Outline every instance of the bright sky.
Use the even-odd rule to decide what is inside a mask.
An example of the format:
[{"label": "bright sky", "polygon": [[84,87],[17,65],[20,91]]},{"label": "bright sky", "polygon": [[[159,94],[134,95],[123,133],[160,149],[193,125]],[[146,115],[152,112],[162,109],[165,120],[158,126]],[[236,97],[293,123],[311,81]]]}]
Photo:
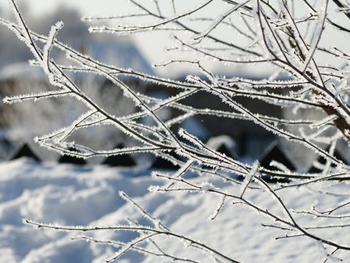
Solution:
[{"label": "bright sky", "polygon": [[[124,6],[126,1],[120,0],[72,0],[30,0],[30,3],[26,3],[30,9],[36,13],[40,13],[54,10],[57,6],[61,4],[69,6],[75,7],[80,10],[84,14],[93,14],[97,15],[108,14],[112,14],[114,9],[120,8],[121,2]],[[2,0],[3,3],[0,6],[6,4],[3,2],[9,2],[9,0]],[[27,2],[23,0],[17,0],[16,2]]]},{"label": "bright sky", "polygon": [[[135,6],[131,5],[127,0],[29,0],[14,0],[18,3],[24,4],[32,13],[42,14],[46,12],[49,13],[60,5],[70,6],[79,10],[82,15],[101,16],[121,14],[121,13],[126,14],[135,12]],[[162,63],[168,61],[165,49],[167,42],[167,46],[173,46],[168,33],[163,37],[158,37],[154,34],[153,37],[137,36],[134,38],[137,46],[148,60],[152,63]],[[187,8],[199,1],[197,0],[192,0],[191,4],[185,0],[179,0],[179,6]],[[10,0],[0,0],[0,8],[4,7],[8,10]],[[158,69],[159,73],[163,70]],[[180,3],[183,2],[183,5]]]},{"label": "bright sky", "polygon": [[[125,0],[58,0],[30,0],[30,2],[26,0],[14,0],[19,4],[24,4],[29,10],[35,14],[49,13],[60,5],[70,6],[76,8],[83,15],[99,16],[106,15],[114,15],[122,13],[129,13],[133,11],[133,7]],[[144,54],[149,60],[154,60],[154,54],[158,54],[154,50],[159,47],[161,51],[163,48],[153,40],[149,38],[148,39],[144,39],[142,45],[138,43],[138,46]],[[5,8],[3,9],[8,10],[10,6],[10,0],[0,0],[0,8]]]},{"label": "bright sky", "polygon": [[[93,16],[100,16],[128,14],[137,12],[134,5],[130,4],[128,0],[29,0],[15,0],[18,4],[20,3],[34,13],[41,14],[49,13],[53,11],[60,5],[70,6],[76,8],[82,15]],[[173,58],[179,58],[187,59],[191,58],[194,54],[190,52],[182,53],[172,49],[172,52],[166,52],[166,48],[171,48],[176,45],[172,36],[167,30],[161,33],[152,32],[152,35],[147,34],[133,35],[136,44],[140,51],[151,64],[161,64],[169,62]],[[196,71],[193,66],[176,64],[163,68],[157,68],[158,73],[163,74],[168,76],[180,74],[189,73],[194,70]],[[182,13],[206,1],[202,0],[176,0],[176,6],[178,13]],[[215,5],[211,5],[206,8],[200,16],[204,16],[220,15],[226,7],[226,3],[217,1]],[[172,10],[168,4],[172,2],[170,0],[166,1],[159,1],[162,10]],[[0,0],[0,8],[6,5],[9,6],[10,0]],[[208,66],[217,69],[218,65],[214,64],[210,59]],[[227,32],[220,32],[220,34],[227,36]],[[146,0],[147,6],[153,2]],[[219,70],[227,70],[227,66]],[[199,22],[199,26],[205,25]],[[208,26],[206,25],[203,30]]]},{"label": "bright sky", "polygon": [[[25,3],[32,12],[40,14],[53,11],[59,5],[64,5],[73,7],[80,11],[84,15],[98,16],[119,14],[123,13],[125,14],[135,12],[135,7],[128,3],[128,0],[29,0],[14,0],[18,3],[20,2]],[[138,47],[148,60],[152,63],[161,63],[169,60],[168,53],[164,52],[165,47],[172,47],[173,45],[168,34],[160,37],[153,34],[152,37],[142,35],[135,37],[135,41]],[[189,6],[204,1],[194,0],[178,0],[177,2],[179,7],[189,8]],[[219,10],[226,10],[220,8],[220,5],[216,4],[206,10],[212,14]],[[10,0],[0,0],[0,8],[9,5]],[[343,41],[345,45],[349,42]],[[218,10],[212,10],[212,8],[216,9]],[[150,4],[150,1],[146,2]],[[162,4],[162,1],[158,2]]]}]

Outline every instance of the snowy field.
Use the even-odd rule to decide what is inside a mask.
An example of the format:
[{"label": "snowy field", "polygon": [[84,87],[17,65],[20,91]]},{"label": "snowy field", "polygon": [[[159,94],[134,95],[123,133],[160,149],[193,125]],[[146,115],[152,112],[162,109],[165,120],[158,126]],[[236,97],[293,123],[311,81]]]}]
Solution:
[{"label": "snowy field", "polygon": [[[162,185],[161,179],[150,177],[150,171],[137,166],[133,168],[113,168],[100,165],[88,166],[76,166],[68,164],[46,163],[38,163],[29,159],[23,158],[13,161],[0,163],[0,263],[18,262],[25,263],[51,263],[104,262],[115,253],[116,247],[80,240],[88,235],[100,240],[114,240],[126,242],[135,237],[134,233],[112,231],[88,233],[69,232],[39,229],[22,223],[24,217],[35,221],[60,225],[78,225],[101,226],[123,224],[127,218],[145,225],[149,222],[132,206],[119,196],[119,191],[123,191],[146,210],[175,232],[186,235],[209,245],[240,262],[324,262],[326,254],[313,240],[301,237],[274,239],[286,235],[282,230],[261,227],[261,223],[269,224],[273,223],[269,218],[265,218],[253,211],[238,205],[226,204],[215,219],[211,220],[220,200],[214,195],[199,193],[168,193],[164,194],[149,192],[148,188],[152,185]],[[188,257],[203,262],[212,262],[211,256],[195,249],[184,242],[165,237],[157,241],[167,253],[183,257]],[[329,202],[320,198],[317,193],[300,188],[298,200],[288,200],[286,204],[296,209],[309,208],[311,202]],[[171,262],[168,258],[155,258],[136,252],[128,252],[117,262]],[[257,191],[252,190],[247,193],[252,201],[269,209],[275,209],[275,200]],[[338,228],[326,233],[327,238],[339,240],[349,244],[350,240],[350,232]],[[227,191],[239,191],[239,186],[228,188],[224,182],[209,178],[192,178],[193,181],[200,180],[209,181]],[[301,216],[298,220],[306,225],[312,217]],[[342,254],[344,262],[350,262],[350,255]],[[291,192],[286,191],[282,193],[286,201]],[[327,262],[338,262],[329,258]],[[337,202],[342,200],[341,194]]]}]

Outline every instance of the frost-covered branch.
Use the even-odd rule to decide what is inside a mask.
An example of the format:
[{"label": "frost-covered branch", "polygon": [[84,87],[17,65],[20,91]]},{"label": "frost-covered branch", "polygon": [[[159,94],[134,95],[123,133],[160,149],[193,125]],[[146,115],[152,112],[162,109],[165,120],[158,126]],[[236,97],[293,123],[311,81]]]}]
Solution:
[{"label": "frost-covered branch", "polygon": [[[170,79],[112,65],[80,52],[57,40],[61,31],[65,29],[60,21],[54,25],[47,36],[38,34],[29,28],[16,5],[15,0],[10,0],[17,22],[0,19],[0,23],[12,30],[33,54],[32,66],[42,68],[53,89],[7,97],[3,101],[9,103],[71,97],[77,101],[83,102],[85,111],[68,124],[48,134],[38,136],[35,142],[61,153],[83,158],[138,153],[150,153],[172,162],[179,169],[168,173],[154,171],[153,175],[166,180],[165,186],[152,187],[154,191],[167,193],[185,191],[220,196],[220,201],[214,212],[213,221],[219,216],[225,204],[248,207],[270,219],[271,223],[261,223],[266,227],[288,232],[283,238],[309,238],[331,248],[330,254],[350,251],[349,245],[328,238],[321,229],[348,228],[347,220],[349,213],[336,214],[349,208],[349,195],[339,202],[335,194],[325,190],[333,183],[341,185],[349,179],[349,166],[336,153],[337,146],[350,143],[349,63],[350,51],[333,39],[341,39],[342,34],[348,34],[347,25],[337,16],[344,16],[349,19],[348,7],[340,1],[321,0],[318,4],[308,0],[292,1],[267,1],[255,0],[247,1],[215,0],[200,1],[185,7],[175,0],[168,0],[168,10],[158,1],[128,0],[139,11],[129,14],[120,13],[109,17],[85,17],[86,22],[97,20],[103,25],[89,29],[94,33],[112,33],[121,36],[133,34],[152,34],[171,30],[174,48],[167,49],[179,52],[166,62],[158,62],[156,67],[171,68],[178,65],[192,65],[198,72],[182,80]],[[179,128],[187,119],[204,116],[216,118],[219,126],[222,119],[229,121],[238,120],[257,125],[280,140],[286,142],[320,158],[311,165],[320,172],[298,168],[293,172],[273,159],[270,168],[260,166],[258,161],[250,162],[221,153],[183,128]],[[159,243],[160,237],[169,237],[184,241],[210,254],[218,261],[238,262],[203,243],[172,231],[127,196],[123,195],[126,200],[140,211],[154,226],[144,226],[132,221],[129,225],[102,227],[69,227],[48,225],[26,220],[26,223],[39,227],[60,230],[86,232],[108,230],[134,231],[140,235],[128,243],[84,237],[85,240],[114,245],[120,250],[110,261],[117,259],[122,254],[132,250],[151,255],[191,262],[197,261],[170,254]],[[90,75],[108,80],[133,107],[133,111],[123,114],[111,113],[104,103],[99,103],[82,88],[71,76],[77,74]],[[83,130],[108,125],[133,141],[134,146],[112,149],[98,149],[70,140],[73,136]],[[285,198],[284,193],[294,189],[318,192],[334,201],[329,209],[320,209],[310,204],[308,209],[294,210],[290,200]],[[158,98],[130,84],[130,80],[155,85],[168,93],[165,98]],[[199,179],[206,174],[221,179],[225,185],[224,189],[206,182],[200,182],[186,178],[190,174]],[[274,211],[263,205],[251,201],[249,195],[254,193],[271,199],[279,211]],[[298,216],[316,217],[314,226],[307,226]],[[58,63],[55,52],[63,53],[69,62]],[[207,97],[205,106],[194,103],[203,93]],[[274,109],[267,112],[255,105],[256,101]],[[278,183],[274,185],[267,182],[268,178],[276,179]],[[325,45],[325,40],[331,41],[332,49]],[[165,116],[161,112],[170,110],[172,114]],[[227,72],[215,72],[217,66]],[[220,101],[220,106],[213,103],[214,99]],[[237,67],[245,74],[236,73]],[[144,243],[153,244],[145,249]],[[342,29],[334,32],[334,28]]]},{"label": "frost-covered branch", "polygon": [[[85,227],[73,226],[63,226],[41,223],[26,219],[23,220],[24,223],[38,228],[49,229],[72,232],[81,232],[86,233],[100,231],[126,231],[140,234],[138,236],[127,243],[123,242],[108,241],[104,240],[99,240],[93,237],[77,237],[73,239],[83,239],[87,241],[108,244],[117,247],[118,249],[114,256],[107,260],[106,262],[112,262],[118,259],[122,255],[130,250],[134,250],[148,255],[150,254],[156,256],[165,257],[174,260],[180,260],[186,262],[199,262],[188,258],[180,258],[175,255],[168,254],[159,242],[159,237],[165,236],[167,238],[173,238],[180,242],[188,244],[188,247],[193,247],[206,254],[215,262],[227,262],[238,263],[240,262],[231,258],[199,241],[193,239],[182,234],[178,234],[172,231],[151,215],[131,199],[123,192],[119,194],[131,204],[144,216],[150,221],[151,226],[143,225],[133,222],[128,225],[104,226]],[[144,248],[144,243],[148,242],[152,243],[154,249]]]}]

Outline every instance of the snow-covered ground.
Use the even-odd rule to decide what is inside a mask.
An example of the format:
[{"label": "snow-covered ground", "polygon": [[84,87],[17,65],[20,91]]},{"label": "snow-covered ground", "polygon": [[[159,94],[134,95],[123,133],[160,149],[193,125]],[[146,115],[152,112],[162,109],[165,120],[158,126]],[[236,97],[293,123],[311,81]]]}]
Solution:
[{"label": "snow-covered ground", "polygon": [[[114,254],[116,250],[113,246],[71,239],[83,235],[90,235],[98,239],[107,239],[125,242],[135,237],[135,233],[116,231],[95,232],[91,233],[68,232],[39,229],[22,223],[24,217],[35,221],[63,225],[74,225],[105,226],[125,223],[127,218],[137,221],[142,224],[147,224],[147,220],[132,206],[119,196],[118,192],[123,191],[146,210],[175,232],[186,235],[209,245],[240,262],[324,262],[326,255],[315,242],[307,238],[274,239],[286,235],[280,230],[262,227],[261,223],[274,223],[249,209],[236,205],[226,204],[215,219],[211,220],[220,201],[215,195],[183,192],[161,194],[148,191],[149,186],[163,184],[161,180],[150,176],[151,171],[138,166],[131,168],[115,168],[99,165],[76,166],[68,164],[46,163],[38,163],[26,158],[0,163],[0,262],[44,263],[103,262]],[[164,237],[157,239],[166,252],[174,255],[196,259],[200,262],[211,262],[210,256],[189,246],[183,242]],[[282,193],[288,205],[297,209],[303,209],[315,200],[322,204],[321,194],[301,190],[296,201],[294,198],[296,189]],[[170,262],[169,258],[155,258],[136,252],[128,252],[117,262]],[[275,200],[253,190],[247,193],[252,201],[274,210]],[[327,238],[340,240],[348,244],[350,240],[350,232],[338,229],[328,231]],[[225,183],[216,178],[192,178],[191,180],[208,181],[229,191],[239,191],[239,186],[228,189]],[[350,262],[350,256],[343,255],[344,262]],[[311,220],[309,217],[301,216],[300,221]],[[334,201],[342,201],[340,197]],[[292,200],[287,200],[289,194]]]}]

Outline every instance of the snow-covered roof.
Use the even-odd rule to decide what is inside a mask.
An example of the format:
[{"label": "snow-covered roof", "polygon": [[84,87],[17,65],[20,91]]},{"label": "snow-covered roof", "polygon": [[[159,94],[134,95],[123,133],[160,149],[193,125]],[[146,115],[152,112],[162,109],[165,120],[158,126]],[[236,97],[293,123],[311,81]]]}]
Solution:
[{"label": "snow-covered roof", "polygon": [[127,69],[131,68],[132,69],[143,73],[150,74],[154,75],[155,73],[152,67],[132,41],[103,41],[99,40],[94,42],[89,42],[85,48],[87,48],[88,55],[99,61],[119,67]]},{"label": "snow-covered roof", "polygon": [[[144,73],[154,75],[155,73],[152,67],[131,40],[123,41],[119,41],[113,38],[111,39],[93,39],[84,46],[80,47],[91,57],[103,63],[126,69],[132,68],[130,69]],[[28,61],[24,61],[7,65],[0,70],[0,81],[4,81],[9,79],[22,78],[30,78],[39,79],[46,78],[43,71],[40,67],[33,66],[29,66]],[[62,53],[55,58],[59,61],[64,61],[67,57]]]},{"label": "snow-covered roof", "polygon": [[210,138],[206,144],[207,144],[207,146],[213,149],[218,149],[221,145],[225,145],[227,147],[231,149],[233,149],[236,145],[235,141],[229,136],[227,135],[221,135],[219,136],[218,136]]},{"label": "snow-covered roof", "polygon": [[45,76],[43,70],[39,67],[33,66],[29,66],[28,62],[21,62],[17,63],[11,64],[10,65],[3,67],[0,71],[0,81],[5,81],[10,79],[23,78],[31,78],[35,79],[44,78]]}]

